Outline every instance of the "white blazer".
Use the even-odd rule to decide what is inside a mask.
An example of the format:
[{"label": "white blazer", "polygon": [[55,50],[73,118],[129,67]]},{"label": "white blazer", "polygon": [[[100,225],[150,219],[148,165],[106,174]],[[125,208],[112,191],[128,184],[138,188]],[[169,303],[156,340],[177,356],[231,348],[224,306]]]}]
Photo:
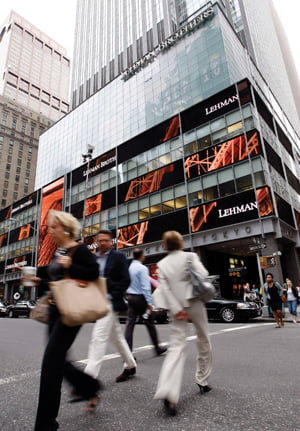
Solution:
[{"label": "white blazer", "polygon": [[158,263],[159,286],[154,293],[153,298],[154,303],[156,306],[169,309],[172,314],[175,315],[184,308],[189,306],[188,300],[194,297],[193,292],[193,287],[190,276],[188,258],[193,262],[191,264],[197,272],[205,278],[209,275],[209,273],[199,259],[198,254],[189,252],[187,253],[181,250],[177,250],[171,252]]}]

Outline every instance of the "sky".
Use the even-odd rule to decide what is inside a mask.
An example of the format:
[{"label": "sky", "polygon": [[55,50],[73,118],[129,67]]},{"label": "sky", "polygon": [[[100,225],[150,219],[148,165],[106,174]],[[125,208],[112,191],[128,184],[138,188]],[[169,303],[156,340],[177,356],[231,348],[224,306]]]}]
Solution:
[{"label": "sky", "polygon": [[[2,0],[0,12],[0,23],[2,23],[12,9],[30,22],[67,49],[67,57],[72,58],[75,23],[76,7],[77,0],[53,0],[49,1],[33,0]],[[300,29],[299,22],[300,2],[293,0],[273,0],[279,14],[288,37],[294,58],[299,77],[300,75],[300,52],[299,47]]]}]

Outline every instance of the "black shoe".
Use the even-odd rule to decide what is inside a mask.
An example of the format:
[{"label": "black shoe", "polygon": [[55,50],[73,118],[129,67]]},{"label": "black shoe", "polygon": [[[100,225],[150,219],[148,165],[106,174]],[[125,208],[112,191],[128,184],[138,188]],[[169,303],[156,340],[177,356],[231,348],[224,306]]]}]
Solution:
[{"label": "black shoe", "polygon": [[87,396],[87,393],[85,396],[81,394],[74,388],[71,390],[70,395],[70,400],[67,402],[71,403],[75,403],[85,401],[91,398],[96,397],[98,396],[98,392],[102,390],[103,390],[104,387],[101,381],[97,380],[96,385],[95,391],[91,396],[90,392]]},{"label": "black shoe", "polygon": [[177,410],[176,405],[175,403],[171,403],[169,400],[165,399],[164,402],[164,407],[167,414],[171,416],[176,416],[177,414]]},{"label": "black shoe", "polygon": [[156,349],[156,355],[159,356],[163,354],[167,351],[167,347],[159,347],[157,348]]},{"label": "black shoe", "polygon": [[197,384],[200,390],[200,393],[203,394],[211,391],[212,389],[213,388],[208,385],[203,386],[199,384]]},{"label": "black shoe", "polygon": [[136,367],[135,367],[128,369],[124,369],[122,374],[120,375],[116,378],[116,382],[123,382],[127,380],[131,377],[136,374]]}]

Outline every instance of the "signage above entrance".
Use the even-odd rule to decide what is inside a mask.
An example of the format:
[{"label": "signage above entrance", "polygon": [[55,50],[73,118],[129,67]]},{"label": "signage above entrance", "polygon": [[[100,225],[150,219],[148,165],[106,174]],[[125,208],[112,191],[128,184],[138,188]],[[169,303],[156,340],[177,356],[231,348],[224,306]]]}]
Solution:
[{"label": "signage above entrance", "polygon": [[267,247],[267,244],[265,243],[259,243],[261,244],[252,245],[254,246],[249,246],[249,251],[256,251],[261,250]]}]

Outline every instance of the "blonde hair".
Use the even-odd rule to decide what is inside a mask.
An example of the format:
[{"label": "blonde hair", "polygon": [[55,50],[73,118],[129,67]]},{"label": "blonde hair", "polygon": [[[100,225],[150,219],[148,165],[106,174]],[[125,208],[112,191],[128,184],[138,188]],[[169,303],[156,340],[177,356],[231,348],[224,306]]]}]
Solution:
[{"label": "blonde hair", "polygon": [[80,225],[77,219],[71,214],[66,212],[55,210],[50,210],[49,213],[48,219],[48,223],[52,223],[55,222],[62,226],[67,233],[69,234],[71,239],[77,239],[79,235],[80,229]]},{"label": "blonde hair", "polygon": [[166,231],[163,235],[162,239],[164,248],[168,251],[180,250],[183,249],[184,244],[183,243],[183,238],[181,234],[177,231]]}]

